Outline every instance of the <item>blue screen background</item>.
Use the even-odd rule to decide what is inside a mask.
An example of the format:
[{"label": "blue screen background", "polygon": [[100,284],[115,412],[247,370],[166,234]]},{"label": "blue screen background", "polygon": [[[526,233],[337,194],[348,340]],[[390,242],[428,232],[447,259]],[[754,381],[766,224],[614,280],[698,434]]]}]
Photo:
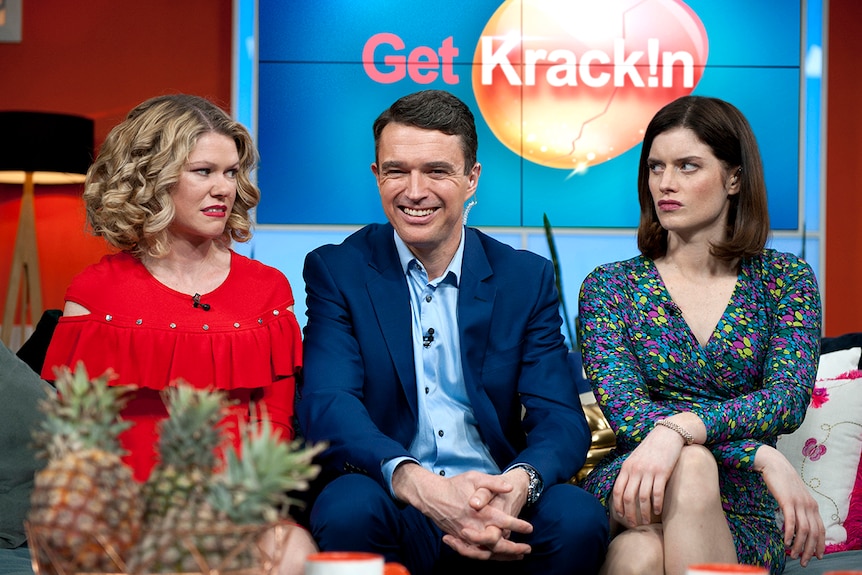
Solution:
[{"label": "blue screen background", "polygon": [[[483,165],[476,207],[471,214],[470,224],[481,226],[541,226],[543,213],[551,214],[556,228],[629,228],[637,226],[636,176],[640,145],[579,175],[525,161],[497,140],[481,116],[472,90],[470,69],[480,34],[501,1],[413,0],[408,2],[331,0],[324,2],[291,2],[260,0],[258,135],[261,158],[258,181],[265,192],[256,216],[260,224],[360,225],[384,219],[370,165],[374,159],[371,123],[396,98],[419,89],[434,88],[451,90],[474,110],[479,134],[479,160]],[[799,0],[688,0],[688,4],[703,22],[710,43],[706,69],[693,93],[724,98],[740,108],[752,124],[764,158],[772,224],[774,230],[798,230],[800,223],[800,116],[802,7]],[[406,44],[405,54],[418,45],[436,49],[450,35],[460,50],[453,67],[461,82],[419,84],[408,78],[393,84],[380,84],[366,75],[361,60],[364,43],[379,31],[397,34]]]}]

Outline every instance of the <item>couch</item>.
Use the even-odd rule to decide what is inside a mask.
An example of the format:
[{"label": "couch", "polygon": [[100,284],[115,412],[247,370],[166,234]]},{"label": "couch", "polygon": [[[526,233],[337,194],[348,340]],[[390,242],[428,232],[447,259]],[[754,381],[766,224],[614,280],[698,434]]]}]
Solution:
[{"label": "couch", "polygon": [[803,424],[794,432],[779,438],[777,447],[795,467],[818,503],[822,520],[826,528],[826,554],[823,560],[813,560],[805,570],[795,560],[788,560],[785,575],[817,575],[831,570],[848,569],[862,570],[862,370],[862,332],[821,339],[821,355],[814,391]]},{"label": "couch", "polygon": [[[818,502],[827,534],[827,553],[822,560],[813,559],[807,568],[802,568],[797,561],[788,558],[785,575],[823,575],[829,571],[856,569],[862,571],[862,332],[821,339],[821,356],[814,393],[803,424],[793,433],[780,438],[777,446],[794,465]],[[17,385],[27,384],[29,391],[22,395],[18,389],[10,395],[26,401],[26,411],[35,414],[35,400],[32,395],[42,382],[36,374],[41,370],[44,353],[60,313],[52,310],[43,315],[33,335],[14,357],[7,349],[0,349],[3,368],[0,375],[13,376],[4,379]],[[575,481],[587,475],[603,456],[613,448],[615,441],[613,432],[601,411],[584,376],[579,353],[573,352],[569,354],[570,365],[592,433],[592,441],[585,466],[576,476]],[[19,530],[24,510],[19,508],[14,515],[8,506],[21,498],[13,498],[11,491],[0,484],[0,519],[13,520],[15,529],[9,528],[18,538],[11,546],[22,543],[23,530]],[[21,449],[27,446],[27,442],[8,433],[4,436]],[[0,421],[19,422],[23,409],[17,405],[15,417],[0,418]],[[0,551],[0,573],[18,573],[4,569],[3,552],[14,552],[20,549]],[[0,548],[4,547],[2,523],[0,521]],[[3,455],[9,458],[13,450],[4,448]],[[19,433],[30,426],[15,425]],[[45,387],[40,387],[38,395],[45,393]]]},{"label": "couch", "polygon": [[[826,530],[827,548],[823,560],[813,559],[805,569],[795,560],[788,557],[784,575],[822,575],[830,571],[855,569],[862,573],[862,332],[821,339],[821,352],[814,392],[803,423],[795,432],[780,437],[776,446],[795,467],[817,501]],[[576,476],[576,480],[585,477],[595,465],[614,445],[614,434],[599,408],[584,376],[578,353],[571,352],[570,364],[581,393],[581,400],[592,431],[592,443],[585,466]]]},{"label": "couch", "polygon": [[50,388],[27,364],[0,341],[0,444],[0,575],[28,575],[32,573],[27,547],[23,546],[26,540],[23,524],[29,505],[29,496],[33,486],[33,474],[44,465],[44,460],[37,459],[31,445],[31,431],[43,418],[37,407],[39,401],[49,396]]}]

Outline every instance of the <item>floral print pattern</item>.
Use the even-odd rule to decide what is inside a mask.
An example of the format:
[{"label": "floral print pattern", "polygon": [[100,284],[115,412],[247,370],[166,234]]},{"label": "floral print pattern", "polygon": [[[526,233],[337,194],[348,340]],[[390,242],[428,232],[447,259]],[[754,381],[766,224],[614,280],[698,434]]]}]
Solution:
[{"label": "floral print pattern", "polygon": [[813,461],[817,461],[826,453],[827,449],[825,445],[818,444],[816,438],[810,437],[812,438],[807,439],[803,448],[802,451],[803,456]]},{"label": "floral print pattern", "polygon": [[829,401],[829,395],[828,390],[824,387],[815,385],[810,402],[812,408],[820,409],[820,408]]},{"label": "floral print pattern", "polygon": [[768,565],[774,574],[783,572],[785,557],[783,534],[776,521],[777,506],[760,475],[752,469],[756,451],[763,443],[774,447],[779,434],[792,432],[802,422],[810,399],[817,368],[821,327],[821,304],[816,280],[809,265],[792,255],[766,249],[759,256],[743,260],[731,299],[705,347],[700,345],[671,298],[652,260],[642,256],[597,267],[583,282],[579,300],[578,328],[585,370],[601,409],[616,433],[617,447],[583,480],[583,486],[606,504],[624,459],[652,429],[655,421],[682,411],[693,411],[703,420],[707,431],[706,445],[718,461],[722,500],[741,563]]}]

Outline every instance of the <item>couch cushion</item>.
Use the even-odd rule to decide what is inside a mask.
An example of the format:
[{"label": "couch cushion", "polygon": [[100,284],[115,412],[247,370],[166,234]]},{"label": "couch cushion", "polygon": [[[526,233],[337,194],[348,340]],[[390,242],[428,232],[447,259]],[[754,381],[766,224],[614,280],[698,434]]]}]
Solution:
[{"label": "couch cushion", "polygon": [[[862,332],[853,332],[834,337],[825,337],[821,339],[821,355],[832,353],[843,350],[862,347]],[[862,368],[862,361],[854,367]]]},{"label": "couch cushion", "polygon": [[821,561],[816,558],[812,558],[807,567],[803,568],[798,561],[788,557],[783,575],[825,575],[831,572],[857,570],[862,568],[862,550],[857,550],[830,554],[826,555]]},{"label": "couch cushion", "polygon": [[778,448],[795,467],[817,501],[826,531],[827,552],[831,553],[850,549],[862,549],[862,486],[859,482],[859,474],[862,457],[862,373],[859,369],[862,334],[846,334],[838,338],[824,338],[820,364],[813,394],[804,422],[796,432],[778,438]]},{"label": "couch cushion", "polygon": [[835,337],[825,337],[821,339],[821,355],[818,367],[817,379],[829,379],[855,369],[862,369],[862,332],[854,332]]},{"label": "couch cushion", "polygon": [[37,407],[38,401],[47,396],[48,385],[25,363],[0,342],[0,431],[0,549],[19,547],[25,542],[24,522],[29,506],[35,471],[45,465],[44,460],[37,459],[31,446],[31,432],[44,419]]},{"label": "couch cushion", "polygon": [[862,354],[862,348],[858,347],[854,347],[823,354],[818,365],[818,369],[816,379],[821,380],[832,379],[850,371],[858,369],[858,365]]}]

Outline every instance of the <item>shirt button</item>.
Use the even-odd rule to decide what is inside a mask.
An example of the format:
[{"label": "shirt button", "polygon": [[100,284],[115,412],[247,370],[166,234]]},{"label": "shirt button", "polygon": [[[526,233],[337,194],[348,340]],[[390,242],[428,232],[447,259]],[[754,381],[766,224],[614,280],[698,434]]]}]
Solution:
[{"label": "shirt button", "polygon": [[170,323],[170,328],[174,329],[178,326],[177,325],[176,323]]},{"label": "shirt button", "polygon": [[112,315],[109,314],[105,316],[106,321],[112,321],[113,318]]},{"label": "shirt button", "polygon": [[138,319],[137,319],[135,323],[137,324],[135,325],[141,325],[142,323],[142,319],[140,318]]},{"label": "shirt button", "polygon": [[425,394],[428,394],[430,391],[429,387],[425,386],[427,387],[424,388]]},{"label": "shirt button", "polygon": [[445,470],[441,470],[437,473],[441,476],[445,476],[446,474]]},{"label": "shirt button", "polygon": [[206,324],[205,323],[202,327],[205,331],[209,329],[209,326]]},{"label": "shirt button", "polygon": [[273,312],[272,312],[274,316],[278,316],[279,314],[279,310],[275,309],[277,310],[273,310]]},{"label": "shirt button", "polygon": [[237,322],[236,322],[232,325],[236,328],[239,328],[240,326],[241,325]]},{"label": "shirt button", "polygon": [[444,435],[444,431],[442,430],[438,430],[438,435],[439,437],[443,437]]},{"label": "shirt button", "polygon": [[433,298],[432,297],[431,295],[426,295],[425,300],[427,302],[431,302]]}]

